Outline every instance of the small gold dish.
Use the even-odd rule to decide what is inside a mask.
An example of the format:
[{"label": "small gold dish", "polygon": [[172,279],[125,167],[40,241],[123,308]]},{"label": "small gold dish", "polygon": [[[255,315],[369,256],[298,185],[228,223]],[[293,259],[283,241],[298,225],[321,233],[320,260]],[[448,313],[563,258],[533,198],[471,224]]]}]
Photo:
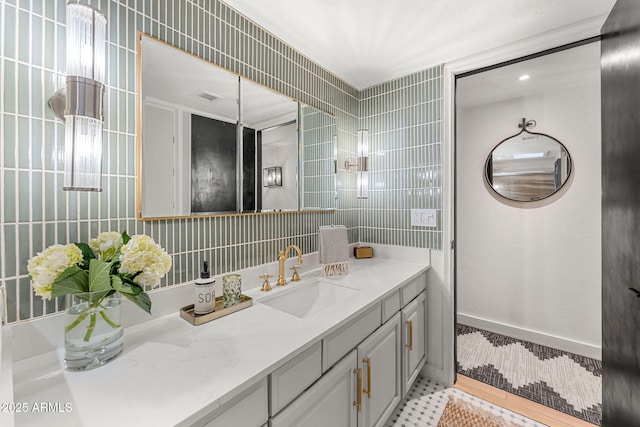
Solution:
[{"label": "small gold dish", "polygon": [[250,307],[253,303],[253,299],[243,294],[240,295],[241,302],[237,304],[228,307],[224,307],[222,296],[216,298],[215,311],[211,312],[211,313],[199,315],[194,313],[194,306],[193,304],[180,308],[180,316],[190,323],[197,326],[227,315],[240,310]]}]

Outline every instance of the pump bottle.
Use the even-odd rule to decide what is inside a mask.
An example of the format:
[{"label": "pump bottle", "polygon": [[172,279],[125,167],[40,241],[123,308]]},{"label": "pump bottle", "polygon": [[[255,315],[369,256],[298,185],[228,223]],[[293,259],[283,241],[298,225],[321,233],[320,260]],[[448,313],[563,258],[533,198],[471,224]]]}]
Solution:
[{"label": "pump bottle", "polygon": [[207,261],[204,261],[202,271],[199,278],[195,280],[195,294],[194,313],[197,315],[207,314],[215,311],[215,279],[210,277],[209,266]]}]

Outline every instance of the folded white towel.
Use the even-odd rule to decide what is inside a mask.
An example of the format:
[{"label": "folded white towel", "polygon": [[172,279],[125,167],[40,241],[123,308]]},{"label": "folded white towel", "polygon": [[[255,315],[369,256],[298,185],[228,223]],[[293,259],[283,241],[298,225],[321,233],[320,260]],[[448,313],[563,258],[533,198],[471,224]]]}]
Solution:
[{"label": "folded white towel", "polygon": [[349,252],[347,231],[345,226],[321,226],[319,229],[319,259],[320,263],[323,267],[322,276],[344,275],[349,273]]}]

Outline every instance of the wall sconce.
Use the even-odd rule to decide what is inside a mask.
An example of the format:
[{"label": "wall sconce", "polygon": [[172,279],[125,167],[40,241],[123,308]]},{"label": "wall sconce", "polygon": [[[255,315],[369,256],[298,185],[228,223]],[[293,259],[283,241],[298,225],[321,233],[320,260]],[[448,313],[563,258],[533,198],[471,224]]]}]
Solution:
[{"label": "wall sconce", "polygon": [[55,93],[48,102],[56,117],[65,123],[65,153],[63,189],[67,191],[101,191],[101,168],[103,125],[103,100],[106,64],[106,18],[97,10],[72,0],[67,3],[67,28],[66,32],[67,44],[67,69],[66,86]]},{"label": "wall sconce", "polygon": [[355,162],[349,157],[345,162],[345,169],[350,173],[354,171],[358,172],[357,179],[357,198],[364,199],[368,198],[368,130],[364,129],[358,131],[358,156]]},{"label": "wall sconce", "polygon": [[282,186],[282,168],[277,166],[273,166],[275,167],[263,168],[263,187],[271,187]]}]

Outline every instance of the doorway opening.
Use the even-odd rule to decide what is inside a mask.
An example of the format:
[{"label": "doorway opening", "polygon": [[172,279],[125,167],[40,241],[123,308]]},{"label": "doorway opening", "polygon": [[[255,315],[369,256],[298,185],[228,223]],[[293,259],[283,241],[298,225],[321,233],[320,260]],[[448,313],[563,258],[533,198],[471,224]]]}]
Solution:
[{"label": "doorway opening", "polygon": [[[600,43],[592,39],[583,42],[458,76],[456,80],[455,206],[456,366],[457,373],[594,424],[601,424],[601,226]],[[573,159],[574,171],[562,190],[542,200],[527,202],[502,199],[485,177],[487,160],[495,146],[506,138],[519,132],[517,125],[524,119],[536,121],[535,132],[551,135],[566,146]],[[542,175],[530,157],[527,161],[527,180],[511,179],[527,186],[536,186]]]}]

